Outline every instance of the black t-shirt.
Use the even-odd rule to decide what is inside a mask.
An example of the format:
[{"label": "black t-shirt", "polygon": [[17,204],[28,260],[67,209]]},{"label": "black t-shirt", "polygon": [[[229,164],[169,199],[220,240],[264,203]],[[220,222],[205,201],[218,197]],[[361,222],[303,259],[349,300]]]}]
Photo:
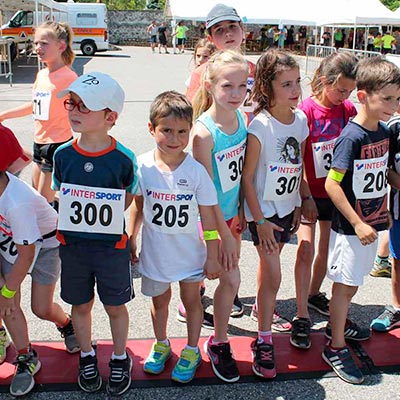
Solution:
[{"label": "black t-shirt", "polygon": [[[390,134],[389,157],[389,167],[399,174],[400,174],[400,116],[394,116],[388,123]],[[392,186],[391,185],[390,198],[390,209],[393,219],[400,220],[400,191]]]},{"label": "black t-shirt", "polygon": [[[350,121],[343,130],[336,142],[333,152],[332,167],[337,169],[346,170],[341,186],[350,204],[363,221],[379,231],[387,229],[388,216],[387,208],[387,175],[386,165],[389,154],[389,131],[385,124],[379,123],[378,131],[369,131],[358,124]],[[333,212],[332,223],[332,229],[339,233],[347,235],[355,235],[354,229],[344,216],[335,208]],[[374,159],[367,163],[362,160]]]},{"label": "black t-shirt", "polygon": [[162,39],[166,40],[166,33],[167,27],[162,27],[164,26],[160,27],[159,26],[158,31],[159,38],[160,40]]}]

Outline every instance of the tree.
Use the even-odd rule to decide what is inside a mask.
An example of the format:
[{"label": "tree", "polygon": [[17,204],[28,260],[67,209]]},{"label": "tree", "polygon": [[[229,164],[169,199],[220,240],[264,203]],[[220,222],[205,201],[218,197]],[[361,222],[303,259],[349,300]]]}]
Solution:
[{"label": "tree", "polygon": [[400,0],[380,0],[386,7],[393,11],[400,7]]},{"label": "tree", "polygon": [[[100,0],[102,1],[94,0],[75,0],[75,2],[101,2],[106,4],[109,10],[142,10],[146,9],[146,4],[147,4],[146,0]],[[165,0],[158,0],[158,4],[159,9],[163,10],[165,6]],[[157,1],[152,0],[151,3],[157,3]],[[67,1],[65,0],[57,0],[60,1]],[[155,6],[150,8],[156,8]]]}]

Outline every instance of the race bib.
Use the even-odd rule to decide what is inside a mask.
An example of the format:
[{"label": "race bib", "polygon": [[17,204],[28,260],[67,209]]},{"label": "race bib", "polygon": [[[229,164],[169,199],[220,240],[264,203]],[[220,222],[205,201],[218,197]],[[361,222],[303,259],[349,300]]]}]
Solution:
[{"label": "race bib", "polygon": [[336,138],[329,141],[323,142],[312,143],[312,149],[314,164],[315,174],[316,178],[325,178],[328,174],[331,167],[332,158],[334,145],[336,140]]},{"label": "race bib", "polygon": [[224,193],[230,190],[240,184],[242,174],[246,145],[246,138],[243,141],[236,145],[224,150],[215,153],[215,160],[222,189]]},{"label": "race bib", "polygon": [[39,120],[49,120],[49,115],[51,99],[51,91],[34,91],[33,94],[33,113],[34,119]]},{"label": "race bib", "polygon": [[[13,265],[15,264],[18,254],[16,245],[11,236],[6,235],[0,231],[0,253],[4,258],[8,262]],[[29,268],[28,273],[32,271],[42,245],[42,240],[40,239],[34,243],[35,247],[35,252],[33,260]]]},{"label": "race bib", "polygon": [[144,218],[148,225],[152,230],[168,234],[194,233],[198,230],[197,220],[199,212],[197,202],[193,191],[177,190],[170,190],[147,188],[144,194],[145,199],[144,204]]},{"label": "race bib", "polygon": [[267,168],[263,199],[269,201],[274,201],[287,200],[297,195],[300,185],[302,174],[302,164],[292,164],[276,162],[270,162]]},{"label": "race bib", "polygon": [[353,169],[353,189],[356,199],[370,199],[382,197],[386,194],[388,184],[387,181],[387,168],[388,156],[387,153],[384,157],[361,160],[354,160]]},{"label": "race bib", "polygon": [[254,105],[252,101],[250,101],[250,97],[251,93],[254,83],[254,78],[252,77],[248,77],[247,82],[247,91],[246,96],[240,108],[243,112],[253,112],[254,110]]},{"label": "race bib", "polygon": [[92,187],[63,183],[62,182],[60,190],[58,230],[89,233],[95,233],[119,235],[123,234],[124,222],[125,198],[125,191],[120,189],[114,189]]}]

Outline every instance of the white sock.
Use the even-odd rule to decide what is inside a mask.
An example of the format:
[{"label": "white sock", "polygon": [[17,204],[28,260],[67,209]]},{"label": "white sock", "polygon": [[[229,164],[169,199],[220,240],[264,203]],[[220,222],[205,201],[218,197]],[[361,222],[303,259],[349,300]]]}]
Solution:
[{"label": "white sock", "polygon": [[194,352],[199,353],[199,348],[198,346],[194,347],[187,345],[186,344],[185,349],[196,351]]},{"label": "white sock", "polygon": [[111,358],[113,360],[125,360],[127,357],[127,353],[125,352],[121,355],[116,355],[113,351]]},{"label": "white sock", "polygon": [[156,340],[156,342],[165,344],[166,345],[170,347],[170,342],[168,338],[167,338],[163,340]]},{"label": "white sock", "polygon": [[81,351],[81,357],[83,358],[89,356],[93,356],[93,358],[96,354],[95,355],[95,350],[92,348],[90,352],[85,352]]}]

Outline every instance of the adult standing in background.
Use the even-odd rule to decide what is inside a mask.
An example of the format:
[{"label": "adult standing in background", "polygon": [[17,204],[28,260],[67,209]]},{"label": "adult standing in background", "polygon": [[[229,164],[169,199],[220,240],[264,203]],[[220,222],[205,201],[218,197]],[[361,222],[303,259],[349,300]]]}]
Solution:
[{"label": "adult standing in background", "polygon": [[166,54],[169,54],[167,46],[167,28],[166,23],[164,20],[159,28],[158,26],[159,47],[159,52],[161,55],[161,48],[163,47],[165,51]]},{"label": "adult standing in background", "polygon": [[279,29],[278,42],[278,48],[284,48],[285,41],[287,36],[287,31],[286,27],[283,27]]},{"label": "adult standing in background", "polygon": [[176,27],[174,35],[176,36],[178,47],[180,53],[184,53],[184,47],[186,39],[186,32],[190,29],[185,25],[185,21],[181,20]]},{"label": "adult standing in background", "polygon": [[150,36],[150,44],[153,54],[155,51],[155,50],[157,43],[157,34],[158,28],[157,23],[154,19],[151,24],[147,27],[147,32]]},{"label": "adult standing in background", "polygon": [[385,54],[392,53],[392,45],[395,43],[396,39],[392,36],[390,31],[388,30],[387,30],[382,38],[382,53]]},{"label": "adult standing in background", "polygon": [[295,35],[294,27],[292,24],[288,30],[287,28],[287,35],[286,42],[287,46],[290,51],[293,51],[294,39],[294,33]]},{"label": "adult standing in background", "polygon": [[337,28],[334,33],[334,45],[336,49],[338,49],[344,47],[344,43],[342,30],[339,28]]},{"label": "adult standing in background", "polygon": [[306,52],[307,34],[307,30],[306,26],[303,25],[302,27],[301,25],[298,31],[298,34],[300,46],[300,50],[303,54],[304,53]]}]

